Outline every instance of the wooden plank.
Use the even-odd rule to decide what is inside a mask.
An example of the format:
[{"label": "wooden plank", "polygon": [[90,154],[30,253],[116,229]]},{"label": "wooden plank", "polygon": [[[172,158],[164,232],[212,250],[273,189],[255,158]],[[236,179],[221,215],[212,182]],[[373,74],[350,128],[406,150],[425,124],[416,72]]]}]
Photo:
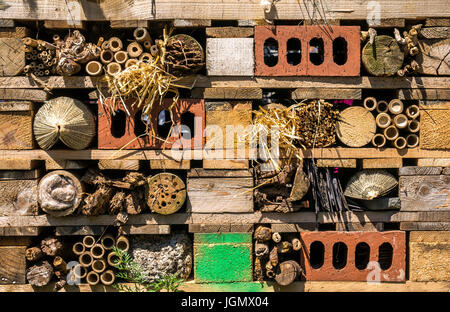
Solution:
[{"label": "wooden plank", "polygon": [[409,242],[433,243],[440,242],[449,243],[450,241],[450,232],[444,231],[413,231],[412,233],[411,231],[409,238]]},{"label": "wooden plank", "polygon": [[0,236],[16,236],[14,237],[21,236],[37,236],[41,234],[42,228],[36,227],[26,226],[22,226],[24,227],[16,227],[0,228]]},{"label": "wooden plank", "polygon": [[317,163],[316,163],[318,167],[326,167],[351,168],[356,168],[356,159],[317,159]]},{"label": "wooden plank", "polygon": [[[308,19],[322,19],[329,20],[334,19],[365,20],[373,9],[364,2],[353,0],[349,0],[323,3],[320,7],[315,3],[304,2],[300,5],[296,0],[287,0],[275,2],[270,12],[266,14],[259,2],[245,2],[238,0],[214,0],[209,2],[185,0],[156,0],[152,1],[144,0],[134,0],[132,5],[123,1],[99,1],[82,0],[68,8],[64,2],[43,0],[35,0],[32,7],[26,2],[11,0],[3,0],[8,7],[0,12],[0,18],[23,20],[66,20],[68,15],[72,15],[74,20],[92,20],[101,21],[114,19],[119,20],[148,20],[195,19],[230,20],[242,19],[264,19],[297,20],[307,15]],[[383,9],[383,18],[423,19],[428,17],[449,17],[450,15],[445,9],[448,3],[444,0],[428,0],[425,5],[421,0],[409,0],[401,2],[384,0],[378,0],[379,7]]]},{"label": "wooden plank", "polygon": [[293,99],[352,99],[361,99],[362,89],[352,89],[324,88],[298,88],[292,92],[291,97]]},{"label": "wooden plank", "polygon": [[425,158],[423,159],[418,159],[417,161],[417,165],[420,166],[429,166],[446,167],[450,167],[450,158]]},{"label": "wooden plank", "polygon": [[139,170],[140,166],[140,161],[138,160],[99,160],[98,165],[99,169],[102,170],[126,170],[135,171]]},{"label": "wooden plank", "polygon": [[88,162],[84,161],[75,160],[53,159],[46,159],[45,162],[45,166],[46,170],[74,170],[87,168],[89,166]]},{"label": "wooden plank", "polygon": [[9,28],[0,28],[0,38],[12,38],[21,39],[30,35],[30,32],[28,28],[26,27],[11,27]]},{"label": "wooden plank", "polygon": [[36,168],[40,166],[41,162],[41,161],[37,160],[17,159],[5,159],[1,161],[0,162],[0,170],[31,170]]},{"label": "wooden plank", "polygon": [[448,26],[443,26],[439,27],[435,27],[421,28],[419,33],[421,37],[428,39],[441,39],[450,38],[450,27]]},{"label": "wooden plank", "polygon": [[241,225],[229,224],[189,224],[189,232],[192,233],[240,233],[253,232],[253,224],[245,224]]},{"label": "wooden plank", "polygon": [[399,176],[406,176],[425,175],[438,175],[442,174],[442,170],[443,171],[441,167],[424,167],[406,166],[408,167],[403,167],[399,169]]},{"label": "wooden plank", "polygon": [[416,175],[414,176],[400,176],[399,183],[399,196],[401,200],[401,211],[437,211],[450,210],[450,176],[446,175]]},{"label": "wooden plank", "polygon": [[340,20],[336,19],[325,19],[327,20],[319,19],[309,19],[309,18],[303,20],[303,25],[317,25],[336,26],[340,26],[341,22]]},{"label": "wooden plank", "polygon": [[84,21],[70,20],[69,22],[66,18],[65,20],[48,20],[44,21],[44,28],[51,29],[77,29],[84,30],[86,25]]},{"label": "wooden plank", "polygon": [[96,235],[100,235],[104,234],[106,227],[104,226],[93,226],[82,225],[78,226],[60,226],[55,228],[55,235],[58,236],[75,236]]},{"label": "wooden plank", "polygon": [[254,76],[254,38],[207,38],[206,45],[206,68],[208,76]]},{"label": "wooden plank", "polygon": [[253,177],[252,170],[232,170],[234,171],[226,170],[207,170],[198,168],[194,168],[189,171],[188,172],[187,177],[190,178],[214,178],[218,177],[225,178],[238,178],[242,177],[251,178]]},{"label": "wooden plank", "polygon": [[203,160],[203,168],[206,169],[244,169],[249,168],[249,161],[247,160]]},{"label": "wooden plank", "polygon": [[336,231],[357,231],[368,232],[379,231],[383,231],[384,227],[384,223],[353,223],[355,222],[347,223],[340,222],[336,223]]},{"label": "wooden plank", "polygon": [[[450,149],[450,124],[447,122],[450,118],[450,102],[446,101],[447,102],[425,102],[420,104],[420,147],[426,149]],[[441,158],[446,158],[443,154]]]},{"label": "wooden plank", "polygon": [[400,89],[398,93],[398,98],[404,100],[425,100],[423,99],[430,100],[450,100],[450,88],[449,90],[441,89]]},{"label": "wooden plank", "polygon": [[133,235],[154,234],[170,234],[171,230],[170,225],[123,225],[125,226],[121,226],[121,228],[123,232],[123,234],[129,235]]},{"label": "wooden plank", "polygon": [[22,246],[14,246],[8,247],[4,246],[0,246],[0,284],[25,284],[26,280],[25,274],[26,272],[26,264],[25,253],[26,247]]},{"label": "wooden plank", "polygon": [[272,232],[287,233],[296,233],[306,231],[313,231],[317,230],[317,224],[311,223],[295,223],[297,224],[291,223],[283,223],[279,224],[272,224],[271,227]]},{"label": "wooden plank", "polygon": [[254,34],[254,28],[252,27],[210,27],[206,28],[206,34],[208,37],[219,38],[241,38],[252,37]]},{"label": "wooden plank", "polygon": [[436,17],[432,18],[426,18],[424,26],[426,27],[445,26],[450,26],[450,18],[445,18]]},{"label": "wooden plank", "polygon": [[5,28],[11,28],[15,27],[15,23],[14,20],[10,19],[0,19],[0,27]]},{"label": "wooden plank", "polygon": [[21,73],[24,68],[26,63],[25,56],[25,52],[23,48],[23,43],[21,39],[13,38],[0,38],[0,76],[15,76]]},{"label": "wooden plank", "polygon": [[40,102],[45,101],[49,99],[49,94],[46,92],[42,90],[22,89],[6,89],[2,88],[1,90],[0,88],[0,99],[5,100],[31,100],[36,102]]},{"label": "wooden plank", "polygon": [[401,222],[400,225],[400,230],[409,231],[450,231],[450,222]]},{"label": "wooden plank", "polygon": [[150,166],[151,169],[160,170],[171,169],[175,170],[179,169],[182,170],[186,170],[190,169],[190,160],[183,160],[179,161],[168,159],[164,160],[149,160]]},{"label": "wooden plank", "polygon": [[35,179],[39,178],[42,174],[41,170],[9,170],[7,171],[0,171],[0,181],[9,180],[26,180]]},{"label": "wooden plank", "polygon": [[[37,215],[38,211],[37,192],[38,180],[5,180],[0,182],[0,204],[0,216],[14,216]],[[33,225],[23,224],[22,226],[31,226]]]},{"label": "wooden plank", "polygon": [[34,238],[33,237],[23,236],[5,236],[0,238],[0,246],[21,246],[30,247]]},{"label": "wooden plank", "polygon": [[383,158],[379,159],[363,159],[362,161],[362,165],[364,169],[379,168],[398,168],[402,167],[402,159],[400,158]]},{"label": "wooden plank", "polygon": [[183,28],[202,27],[207,27],[211,26],[211,20],[209,19],[175,19],[173,22],[173,26],[176,28]]},{"label": "wooden plank", "polygon": [[[396,77],[312,77],[308,76],[292,77],[246,77],[232,76],[226,77],[220,76],[208,77],[200,75],[185,77],[176,82],[187,87],[208,88],[264,88],[275,89],[318,88],[370,89],[448,89],[450,82],[450,77],[440,77],[414,76],[407,79]],[[96,89],[97,86],[102,87],[104,86],[100,78],[88,76],[74,76],[68,77],[56,76],[40,77],[40,79],[53,89]],[[38,89],[43,87],[25,76],[17,76],[15,77],[0,77],[0,88],[9,89]]]},{"label": "wooden plank", "polygon": [[380,22],[375,25],[371,25],[371,27],[378,28],[393,28],[391,27],[404,28],[405,26],[405,19],[401,18],[384,18],[380,19]]},{"label": "wooden plank", "polygon": [[149,27],[149,22],[145,20],[111,20],[110,23],[110,27],[113,29],[123,29],[130,28],[132,29],[140,27]]},{"label": "wooden plank", "polygon": [[33,118],[34,114],[33,109],[33,104],[30,102],[2,102],[0,105],[0,124],[2,125],[0,129],[0,149],[10,149],[14,150],[25,149],[34,149],[33,128]]}]

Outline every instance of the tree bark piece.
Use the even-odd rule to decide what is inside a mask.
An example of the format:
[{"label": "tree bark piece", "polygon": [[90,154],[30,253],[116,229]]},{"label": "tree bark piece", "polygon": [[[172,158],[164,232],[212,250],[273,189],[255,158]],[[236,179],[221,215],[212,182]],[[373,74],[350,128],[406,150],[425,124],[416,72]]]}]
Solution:
[{"label": "tree bark piece", "polygon": [[44,255],[40,247],[31,247],[26,250],[26,259],[29,261],[37,261],[41,259]]},{"label": "tree bark piece", "polygon": [[31,267],[27,270],[26,277],[29,283],[33,286],[43,286],[47,285],[50,281],[54,273],[53,268],[47,261],[42,261]]},{"label": "tree bark piece", "polygon": [[131,193],[126,196],[124,200],[124,204],[126,209],[126,212],[131,215],[136,215],[142,213],[146,207],[145,204],[144,194],[142,192],[138,191],[131,191]]},{"label": "tree bark piece", "polygon": [[63,249],[63,245],[61,241],[59,239],[51,237],[48,237],[41,241],[41,249],[43,253],[49,256],[56,256],[61,254]]},{"label": "tree bark piece", "polygon": [[124,210],[124,202],[126,195],[123,191],[120,191],[116,192],[110,201],[110,202],[108,211],[110,215],[114,215]]},{"label": "tree bark piece", "polygon": [[374,76],[392,76],[400,70],[403,64],[404,55],[395,39],[389,36],[382,35],[382,36],[375,36],[375,44],[373,45],[369,42],[364,46],[362,54],[362,61],[367,71]]},{"label": "tree bark piece", "polygon": [[376,122],[372,113],[363,107],[355,106],[347,108],[340,113],[336,128],[336,133],[341,142],[351,147],[361,147],[371,142],[372,139],[376,132]]},{"label": "tree bark piece", "polygon": [[104,185],[100,185],[94,193],[88,195],[84,200],[84,204],[81,208],[81,212],[85,215],[90,216],[94,216],[98,215],[105,214],[108,209],[109,204],[110,206],[110,201],[113,196],[114,192],[113,188]]}]

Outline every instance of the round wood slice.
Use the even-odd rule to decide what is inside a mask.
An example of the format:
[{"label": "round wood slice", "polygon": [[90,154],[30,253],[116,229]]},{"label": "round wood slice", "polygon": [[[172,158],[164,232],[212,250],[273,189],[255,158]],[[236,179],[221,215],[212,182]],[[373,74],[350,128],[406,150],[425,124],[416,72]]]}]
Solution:
[{"label": "round wood slice", "polygon": [[419,41],[419,49],[420,53],[416,56],[416,60],[419,65],[418,71],[420,74],[439,75],[450,75],[450,39],[446,39],[444,40],[423,40]]},{"label": "round wood slice", "polygon": [[363,107],[359,106],[352,106],[342,111],[339,116],[339,120],[336,126],[336,133],[341,142],[350,147],[361,147],[371,142],[372,139],[376,132],[376,122],[372,113]]},{"label": "round wood slice", "polygon": [[38,188],[38,201],[43,211],[57,217],[70,215],[75,211],[81,202],[83,191],[83,187],[78,178],[71,173],[63,170],[56,170],[47,174],[40,180]]},{"label": "round wood slice", "polygon": [[367,71],[371,74],[377,76],[391,76],[397,73],[397,71],[401,69],[404,59],[404,54],[395,39],[389,36],[382,35],[374,37],[376,38],[373,46],[369,41],[364,47],[362,53],[362,61]]},{"label": "round wood slice", "polygon": [[148,178],[146,196],[147,203],[151,210],[158,213],[166,215],[174,213],[180,209],[184,203],[186,198],[186,189],[185,184],[182,179],[175,175],[170,173],[161,173]]},{"label": "round wood slice", "polygon": [[24,45],[21,39],[7,38],[0,38],[0,76],[15,76],[21,73],[26,65],[25,56]]},{"label": "round wood slice", "polygon": [[43,286],[47,285],[50,281],[54,273],[53,268],[50,264],[50,263],[46,261],[41,261],[43,262],[39,262],[35,265],[29,268],[26,273],[26,277],[29,283],[33,286]]},{"label": "round wood slice", "polygon": [[297,278],[301,271],[301,267],[300,266],[297,262],[292,260],[288,260],[281,263],[280,264],[277,268],[275,279],[278,284],[282,286],[286,286],[292,284],[296,278]]}]

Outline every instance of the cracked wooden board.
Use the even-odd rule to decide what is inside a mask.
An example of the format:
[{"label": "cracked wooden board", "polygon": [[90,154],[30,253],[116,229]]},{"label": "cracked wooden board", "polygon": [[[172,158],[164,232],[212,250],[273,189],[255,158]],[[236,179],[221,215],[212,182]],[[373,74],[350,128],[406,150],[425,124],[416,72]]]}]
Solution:
[{"label": "cracked wooden board", "polygon": [[428,39],[424,40],[419,40],[419,47],[420,53],[416,56],[416,60],[420,66],[418,72],[419,74],[436,75],[450,75],[450,39],[439,40],[435,39]]},{"label": "cracked wooden board", "polygon": [[0,76],[15,76],[20,74],[25,66],[25,53],[23,49],[23,43],[21,39],[9,38],[0,38]]}]

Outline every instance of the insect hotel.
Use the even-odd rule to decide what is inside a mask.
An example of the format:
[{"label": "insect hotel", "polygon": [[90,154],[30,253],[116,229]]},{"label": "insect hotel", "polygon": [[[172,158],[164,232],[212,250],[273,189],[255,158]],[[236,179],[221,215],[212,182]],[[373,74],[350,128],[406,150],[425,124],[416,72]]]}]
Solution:
[{"label": "insect hotel", "polygon": [[88,1],[27,1],[1,0],[0,11],[0,291],[222,291],[450,291],[450,15],[446,0],[420,0],[336,1],[271,0],[263,1]]}]

